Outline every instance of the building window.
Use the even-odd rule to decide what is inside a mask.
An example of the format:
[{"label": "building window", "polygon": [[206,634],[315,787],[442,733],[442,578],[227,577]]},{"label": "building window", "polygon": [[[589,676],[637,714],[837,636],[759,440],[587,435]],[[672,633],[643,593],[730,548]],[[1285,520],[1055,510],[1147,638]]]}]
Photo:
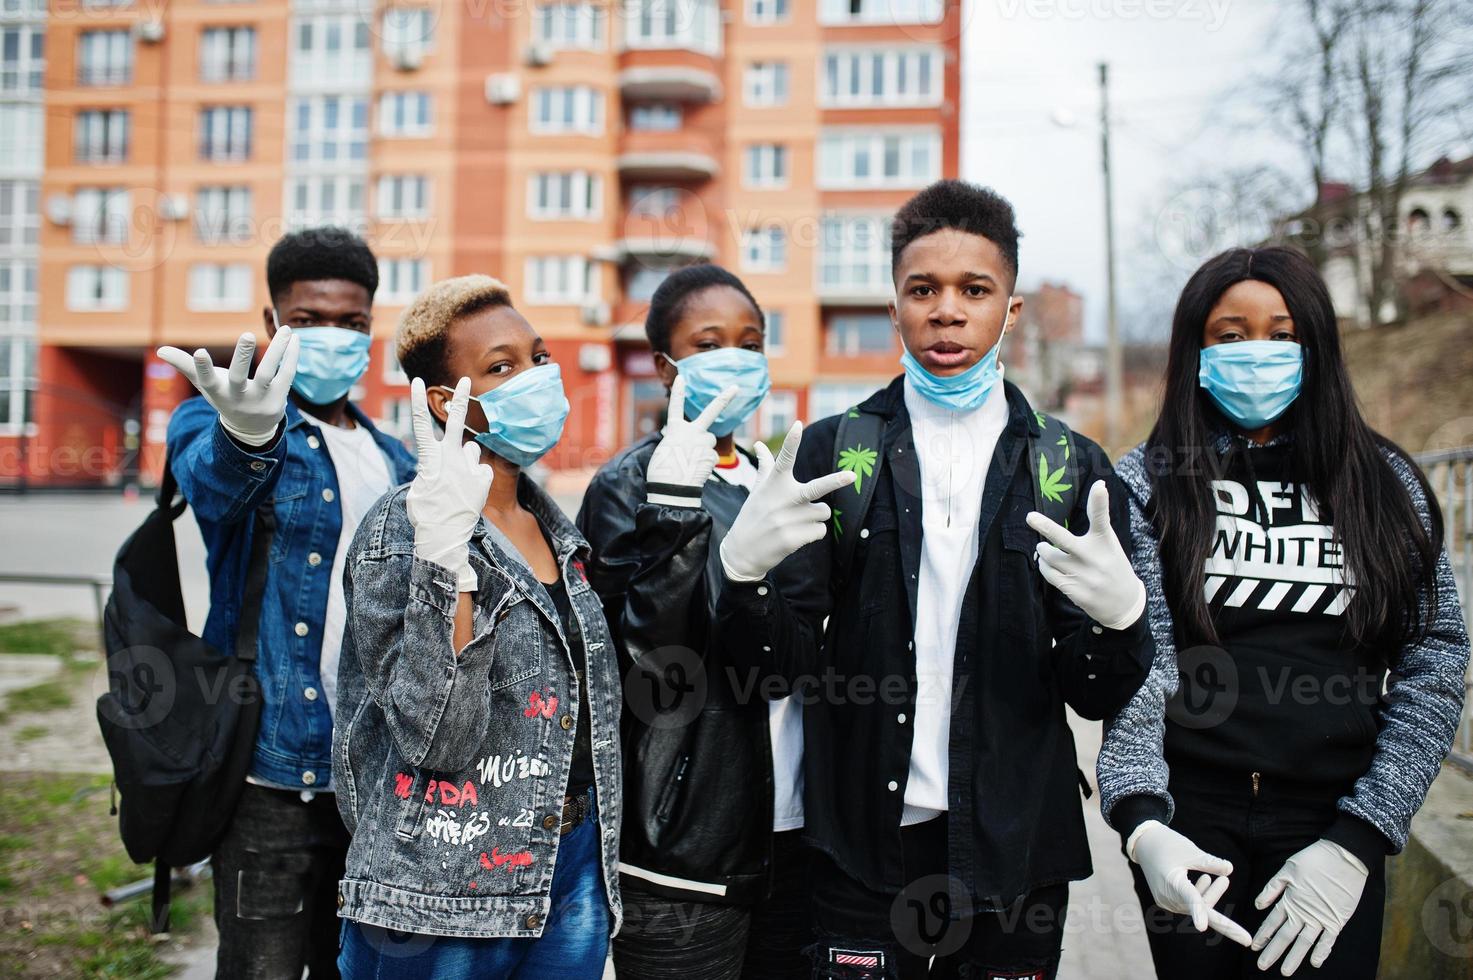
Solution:
[{"label": "building window", "polygon": [[856,314],[837,316],[831,320],[826,336],[826,352],[833,356],[851,356],[885,354],[891,352],[894,346],[894,329],[888,314]]},{"label": "building window", "polygon": [[939,22],[943,12],[943,0],[820,0],[820,23],[826,25],[853,24],[906,24]]},{"label": "building window", "polygon": [[679,105],[671,103],[646,103],[633,105],[629,113],[629,129],[637,131],[678,131],[682,124],[682,111]]},{"label": "building window", "polygon": [[[0,14],[11,17],[41,17],[47,14],[47,0],[0,0]],[[90,4],[84,2],[84,8]]]},{"label": "building window", "polygon": [[35,180],[0,180],[0,249],[37,245],[40,225],[39,206],[40,183]]},{"label": "building window", "polygon": [[81,31],[78,38],[77,73],[77,84],[88,86],[119,85],[127,84],[131,81],[133,64],[133,38],[128,30]]},{"label": "building window", "polygon": [[688,193],[677,187],[650,185],[637,185],[629,189],[629,214],[631,218],[639,218],[662,222],[673,222],[679,217],[682,194]]},{"label": "building window", "polygon": [[882,295],[892,293],[890,223],[889,217],[871,216],[835,216],[822,218],[820,229],[818,289],[820,293],[854,293]]},{"label": "building window", "polygon": [[530,128],[532,132],[542,134],[572,133],[587,135],[599,135],[603,133],[604,111],[603,92],[588,86],[567,87],[540,87],[533,90],[530,102]]},{"label": "building window", "polygon": [[646,302],[652,299],[654,292],[673,270],[671,267],[640,263],[628,274],[625,289],[626,297],[630,300],[638,302]]},{"label": "building window", "polygon": [[239,106],[217,107],[205,107],[200,110],[200,158],[207,161],[220,162],[241,162],[249,159],[251,153],[253,113],[252,108]]},{"label": "building window", "polygon": [[941,49],[933,47],[873,47],[830,49],[824,55],[820,98],[822,106],[857,108],[929,106],[939,105],[942,100]]},{"label": "building window", "polygon": [[376,202],[377,215],[380,220],[405,220],[426,218],[429,214],[429,179],[422,175],[386,175],[379,178],[377,187]]},{"label": "building window", "polygon": [[932,130],[890,132],[871,130],[849,131],[827,131],[822,134],[819,147],[818,186],[825,189],[887,189],[924,187],[940,177],[941,140],[939,132]]},{"label": "building window", "polygon": [[771,438],[784,436],[798,418],[797,407],[797,393],[789,390],[772,389],[764,400],[757,415],[758,429],[753,435],[757,438]]},{"label": "building window", "polygon": [[524,299],[527,303],[547,305],[581,304],[597,298],[593,276],[596,267],[581,256],[543,256],[527,258],[525,269]]},{"label": "building window", "polygon": [[787,105],[789,89],[788,66],[786,62],[754,62],[748,65],[744,74],[744,104],[751,107],[769,107]]},{"label": "building window", "polygon": [[326,166],[363,163],[367,158],[368,130],[368,103],[366,97],[331,95],[295,99],[291,107],[292,129],[290,136],[289,158],[294,164]]},{"label": "building window", "polygon": [[380,288],[378,295],[379,300],[388,305],[407,305],[429,284],[429,263],[426,259],[396,258],[398,259],[379,259]]},{"label": "building window", "polygon": [[0,28],[0,92],[11,93],[38,93],[42,90],[45,64],[44,55],[45,32],[43,26],[17,25]]},{"label": "building window", "polygon": [[196,238],[201,242],[211,244],[247,244],[252,236],[252,193],[250,188],[242,186],[220,186],[216,187],[202,187],[197,190],[193,217]]},{"label": "building window", "polygon": [[127,273],[122,269],[111,266],[97,265],[78,265],[68,269],[66,289],[66,303],[69,310],[82,312],[105,311],[119,311],[126,308],[128,301],[129,286]]},{"label": "building window", "polygon": [[35,260],[0,261],[0,324],[11,328],[35,326],[38,298],[38,268]]},{"label": "building window", "polygon": [[768,355],[783,354],[786,349],[785,339],[786,324],[784,311],[764,310],[764,350]]},{"label": "building window", "polygon": [[202,82],[244,81],[254,79],[256,72],[256,33],[254,28],[248,27],[205,28],[201,36],[199,73]]},{"label": "building window", "polygon": [[127,242],[131,212],[130,193],[125,187],[107,188],[80,188],[73,194],[72,219],[72,240],[78,244],[123,244]]},{"label": "building window", "polygon": [[222,264],[196,263],[189,268],[187,306],[191,311],[206,312],[241,312],[251,309],[251,266],[244,264]]},{"label": "building window", "polygon": [[783,272],[786,267],[786,239],[784,231],[780,225],[773,224],[757,228],[750,228],[743,231],[741,246],[741,268],[748,272]]},{"label": "building window", "polygon": [[75,155],[77,163],[116,163],[127,159],[130,126],[129,113],[125,110],[85,110],[77,114],[74,127]]},{"label": "building window", "polygon": [[874,384],[859,382],[815,383],[810,390],[808,418],[817,419],[837,415],[861,403],[875,392]]},{"label": "building window", "polygon": [[426,137],[432,132],[431,96],[427,93],[419,91],[383,92],[380,97],[378,111],[378,132],[382,137]]},{"label": "building window", "polygon": [[754,188],[778,188],[787,186],[788,175],[787,147],[780,144],[757,144],[746,147],[744,154],[743,181],[744,186]]},{"label": "building window", "polygon": [[38,387],[36,365],[36,343],[30,331],[0,331],[0,433],[17,434],[24,430],[31,415],[32,392]]},{"label": "building window", "polygon": [[335,14],[298,17],[293,20],[290,69],[291,87],[313,86],[366,87],[371,79],[373,62],[370,25],[366,19],[356,14]]},{"label": "building window", "polygon": [[286,183],[288,224],[295,228],[308,227],[326,224],[342,225],[351,229],[361,228],[365,222],[365,184],[363,176],[350,174],[313,175],[290,178]]},{"label": "building window", "polygon": [[390,7],[384,11],[382,21],[382,41],[385,55],[398,63],[415,63],[433,47],[434,21],[428,8],[420,7]]},{"label": "building window", "polygon": [[746,7],[746,20],[752,24],[771,24],[786,21],[790,13],[789,0],[747,0]]},{"label": "building window", "polygon": [[628,48],[684,48],[712,54],[720,52],[721,40],[720,13],[717,0],[628,0],[619,7],[625,19],[624,36]]},{"label": "building window", "polygon": [[566,49],[603,50],[605,46],[606,28],[606,10],[602,4],[590,2],[562,2],[543,4],[537,7],[534,16],[533,34],[534,40],[555,50]]},{"label": "building window", "polygon": [[528,215],[535,219],[570,219],[587,220],[597,218],[601,212],[601,181],[600,176],[584,171],[533,173],[528,180]]}]

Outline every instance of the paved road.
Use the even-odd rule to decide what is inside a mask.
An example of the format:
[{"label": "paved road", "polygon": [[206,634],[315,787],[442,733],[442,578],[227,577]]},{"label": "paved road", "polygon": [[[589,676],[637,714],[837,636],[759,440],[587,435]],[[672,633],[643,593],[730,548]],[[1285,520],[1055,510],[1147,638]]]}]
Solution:
[{"label": "paved road", "polygon": [[[0,495],[0,572],[109,574],[113,553],[151,507],[151,501],[126,501],[119,497],[92,495],[37,495],[25,498]],[[1061,977],[1067,980],[1114,980],[1152,976],[1140,915],[1118,839],[1099,817],[1097,797],[1086,802],[1086,815],[1096,872],[1090,880],[1073,885]],[[33,586],[0,586],[0,607],[15,606],[24,618],[60,615],[92,616],[92,598],[86,590]],[[193,521],[186,516],[176,526],[184,591],[191,624],[201,624],[208,604],[208,583],[204,576],[204,550]],[[1100,725],[1073,719],[1082,770],[1092,776]],[[213,951],[203,947],[189,952],[182,976],[187,980],[202,980],[212,975]],[[87,749],[101,749],[94,725],[79,723],[76,728],[98,743]],[[558,498],[569,513],[576,509],[578,494]]]}]

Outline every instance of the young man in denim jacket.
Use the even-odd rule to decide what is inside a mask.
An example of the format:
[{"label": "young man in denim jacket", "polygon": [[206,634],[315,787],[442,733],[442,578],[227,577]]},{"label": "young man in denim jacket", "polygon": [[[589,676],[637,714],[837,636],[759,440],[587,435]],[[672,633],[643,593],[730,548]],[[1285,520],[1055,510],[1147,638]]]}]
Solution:
[{"label": "young man in denim jacket", "polygon": [[305,964],[313,977],[335,977],[338,932],[334,898],[348,843],[331,791],[331,746],[338,657],[344,631],[343,558],[359,521],[382,494],[413,477],[413,460],[398,441],[376,429],[347,396],[368,366],[373,297],[378,281],[376,260],[362,240],[340,229],[324,228],[292,233],[275,244],[266,263],[271,300],[262,317],[271,342],[251,379],[256,340],[249,332],[239,337],[229,369],[213,367],[207,352],[162,348],[158,355],[193,382],[203,396],[188,400],[175,411],[168,428],[169,465],[202,530],[211,582],[211,605],[203,636],[220,650],[232,653],[259,508],[270,507],[275,525],[262,604],[256,667],[264,701],[248,783],[225,838],[212,858],[220,978],[299,977]]}]

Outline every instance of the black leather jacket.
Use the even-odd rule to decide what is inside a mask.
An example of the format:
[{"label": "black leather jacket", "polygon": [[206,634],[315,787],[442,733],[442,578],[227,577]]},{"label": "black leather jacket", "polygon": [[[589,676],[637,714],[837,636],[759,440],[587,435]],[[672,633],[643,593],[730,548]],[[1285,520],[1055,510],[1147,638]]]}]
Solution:
[{"label": "black leather jacket", "polygon": [[748,495],[745,489],[713,477],[704,485],[701,508],[674,507],[646,502],[646,468],[661,435],[655,433],[639,441],[602,467],[588,488],[576,522],[594,552],[588,578],[602,600],[623,673],[624,822],[621,837],[621,874],[648,890],[672,898],[710,902],[745,903],[765,897],[770,886],[773,783],[767,700],[716,659],[715,606],[721,575],[719,545]]}]

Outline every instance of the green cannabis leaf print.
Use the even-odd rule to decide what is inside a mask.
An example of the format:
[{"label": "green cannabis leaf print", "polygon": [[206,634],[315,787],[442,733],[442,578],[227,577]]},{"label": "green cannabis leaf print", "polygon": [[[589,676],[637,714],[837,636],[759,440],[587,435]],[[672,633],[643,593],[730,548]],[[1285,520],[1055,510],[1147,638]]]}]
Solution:
[{"label": "green cannabis leaf print", "polygon": [[1062,463],[1056,470],[1050,470],[1045,454],[1040,453],[1039,464],[1039,483],[1042,496],[1049,501],[1057,503],[1062,502],[1062,493],[1073,488],[1071,484],[1060,483],[1065,474],[1065,468]]},{"label": "green cannabis leaf print", "polygon": [[853,485],[856,493],[861,492],[861,485],[864,478],[873,474],[878,455],[877,450],[864,448],[858,445],[854,447],[842,450],[838,460],[838,469],[855,473],[856,478]]}]

